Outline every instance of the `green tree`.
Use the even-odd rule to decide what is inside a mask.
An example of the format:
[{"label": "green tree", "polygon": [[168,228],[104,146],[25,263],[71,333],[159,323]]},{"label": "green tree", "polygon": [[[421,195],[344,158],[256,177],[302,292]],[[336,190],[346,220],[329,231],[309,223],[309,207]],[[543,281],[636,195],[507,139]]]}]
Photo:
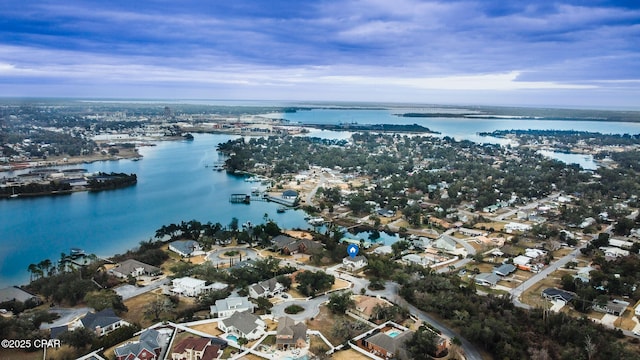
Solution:
[{"label": "green tree", "polygon": [[436,341],[438,336],[430,329],[423,325],[422,325],[405,344],[408,352],[413,359],[432,359],[437,349]]},{"label": "green tree", "polygon": [[351,291],[345,291],[343,292],[336,292],[330,295],[328,304],[328,308],[335,314],[343,314],[349,309],[354,307],[355,303],[351,296],[353,295]]},{"label": "green tree", "polygon": [[122,297],[116,293],[112,290],[100,290],[98,291],[94,291],[87,293],[84,297],[84,302],[90,307],[98,311],[105,310],[103,309],[111,308],[117,311],[127,311],[126,307],[122,301]]},{"label": "green tree", "polygon": [[60,335],[60,339],[62,343],[67,344],[77,349],[82,349],[93,343],[92,342],[96,339],[96,335],[90,330],[83,327],[80,327],[74,330],[66,332]]},{"label": "green tree", "polygon": [[307,270],[296,275],[296,280],[299,284],[297,288],[299,292],[306,296],[315,296],[317,292],[329,290],[334,283],[335,279],[333,275],[327,274],[321,271],[315,272]]}]

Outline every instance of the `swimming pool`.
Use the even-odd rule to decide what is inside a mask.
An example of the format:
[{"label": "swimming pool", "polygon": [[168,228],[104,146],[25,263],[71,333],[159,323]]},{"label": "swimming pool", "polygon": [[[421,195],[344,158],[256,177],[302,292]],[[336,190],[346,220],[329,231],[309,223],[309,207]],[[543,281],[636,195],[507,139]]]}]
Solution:
[{"label": "swimming pool", "polygon": [[233,335],[227,335],[226,339],[227,337],[227,339],[237,343],[238,339],[237,336]]},{"label": "swimming pool", "polygon": [[401,334],[401,331],[393,330],[386,333],[389,337],[390,337],[394,338],[400,334]]}]

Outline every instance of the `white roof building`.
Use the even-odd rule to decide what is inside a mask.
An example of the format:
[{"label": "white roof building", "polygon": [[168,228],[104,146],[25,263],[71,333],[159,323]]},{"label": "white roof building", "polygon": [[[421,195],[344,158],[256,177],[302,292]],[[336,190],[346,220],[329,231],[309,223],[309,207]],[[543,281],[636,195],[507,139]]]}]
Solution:
[{"label": "white roof building", "polygon": [[519,255],[521,256],[518,256],[513,259],[513,263],[516,265],[525,265],[529,264],[532,259],[529,257],[523,255]]},{"label": "white roof building", "polygon": [[218,283],[213,283],[209,285],[206,285],[206,281],[189,277],[185,277],[172,280],[172,287],[171,291],[174,293],[186,296],[195,297],[200,295],[205,292],[213,290],[221,290],[226,288],[228,286],[226,284]]},{"label": "white roof building", "polygon": [[531,225],[513,222],[510,222],[504,226],[504,230],[508,233],[516,231],[520,231],[523,232],[531,230]]},{"label": "white roof building", "polygon": [[217,300],[214,305],[210,306],[210,313],[219,317],[227,317],[232,315],[233,313],[245,311],[254,312],[254,304],[249,301],[247,297],[229,297],[229,298]]}]

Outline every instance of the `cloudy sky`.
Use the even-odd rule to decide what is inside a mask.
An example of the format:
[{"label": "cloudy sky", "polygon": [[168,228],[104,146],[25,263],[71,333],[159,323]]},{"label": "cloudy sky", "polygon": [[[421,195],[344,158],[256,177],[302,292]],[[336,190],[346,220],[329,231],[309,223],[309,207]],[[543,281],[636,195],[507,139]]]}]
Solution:
[{"label": "cloudy sky", "polygon": [[475,104],[613,107],[640,108],[640,4],[637,0],[621,1],[587,0],[530,1],[480,0],[461,1],[375,0],[162,1],[84,1],[0,0],[0,96],[130,98],[366,101]]}]

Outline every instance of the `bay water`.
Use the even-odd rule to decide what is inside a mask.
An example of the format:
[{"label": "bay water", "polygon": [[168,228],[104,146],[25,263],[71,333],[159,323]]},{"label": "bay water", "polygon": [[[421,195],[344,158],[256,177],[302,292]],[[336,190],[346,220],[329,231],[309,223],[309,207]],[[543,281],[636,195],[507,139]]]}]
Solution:
[{"label": "bay water", "polygon": [[[195,134],[195,141],[174,141],[158,142],[157,146],[140,148],[140,153],[145,157],[140,161],[127,160],[100,162],[69,167],[82,167],[90,171],[137,173],[139,183],[133,187],[95,193],[83,192],[61,196],[0,200],[0,287],[25,283],[29,280],[28,265],[48,258],[55,263],[63,252],[68,254],[71,248],[79,248],[102,257],[107,257],[134,247],[141,241],[151,239],[160,226],[194,219],[204,223],[209,221],[228,225],[234,216],[241,223],[249,221],[255,224],[262,223],[265,214],[284,228],[309,228],[302,211],[277,212],[278,204],[263,202],[253,202],[249,205],[228,203],[231,193],[249,193],[255,184],[247,182],[242,178],[215,171],[206,166],[223,160],[216,151],[216,144],[235,138],[227,135]],[[514,129],[536,129],[575,130],[620,134],[640,134],[640,123],[515,119],[398,118],[391,110],[314,109],[309,111],[281,114],[282,118],[301,124],[334,124],[341,123],[378,124],[382,123],[409,124],[417,123],[447,136],[481,142],[503,142],[503,139],[478,137],[477,132]],[[350,133],[314,130],[308,135],[332,138],[347,138]],[[392,243],[396,239],[384,239],[385,244]]]}]

